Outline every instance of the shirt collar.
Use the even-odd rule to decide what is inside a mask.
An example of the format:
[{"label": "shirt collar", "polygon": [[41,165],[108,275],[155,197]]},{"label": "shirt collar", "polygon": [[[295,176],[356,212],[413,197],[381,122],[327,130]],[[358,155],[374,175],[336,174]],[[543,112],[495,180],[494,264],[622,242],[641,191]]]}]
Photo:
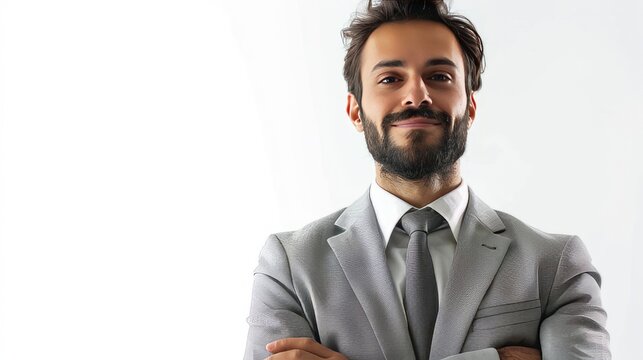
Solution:
[{"label": "shirt collar", "polygon": [[[385,190],[373,179],[370,189],[370,197],[377,219],[383,239],[387,245],[395,227],[403,215],[410,209],[415,207]],[[457,242],[463,215],[468,203],[469,192],[468,188],[463,179],[459,186],[455,189],[432,202],[423,208],[430,207],[445,218]]]}]

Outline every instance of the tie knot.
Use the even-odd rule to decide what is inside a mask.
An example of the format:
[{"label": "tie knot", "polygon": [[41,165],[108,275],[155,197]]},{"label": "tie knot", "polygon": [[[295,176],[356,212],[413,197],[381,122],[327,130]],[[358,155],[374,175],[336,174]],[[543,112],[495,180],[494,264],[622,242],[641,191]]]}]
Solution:
[{"label": "tie knot", "polygon": [[427,233],[427,234],[443,228],[447,226],[446,220],[441,215],[431,208],[426,208],[421,210],[410,210],[404,215],[402,217],[400,221],[402,227],[407,234],[411,235],[413,232],[420,231]]}]

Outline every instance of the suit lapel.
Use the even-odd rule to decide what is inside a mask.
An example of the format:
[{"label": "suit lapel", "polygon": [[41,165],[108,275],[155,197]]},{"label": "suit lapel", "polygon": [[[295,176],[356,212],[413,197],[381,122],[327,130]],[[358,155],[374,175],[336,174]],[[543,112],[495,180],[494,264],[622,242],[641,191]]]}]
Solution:
[{"label": "suit lapel", "polygon": [[372,327],[378,342],[386,359],[414,359],[413,353],[404,311],[399,301],[386,260],[384,241],[381,236],[368,190],[362,197],[344,211],[335,224],[345,229],[344,232],[328,239],[329,244],[335,254],[350,285],[362,307]]},{"label": "suit lapel", "polygon": [[473,319],[480,303],[500,266],[511,242],[509,238],[496,234],[505,230],[504,225],[495,212],[475,196],[470,189],[469,201],[463,220],[449,277],[439,311],[432,343],[431,360],[440,359],[452,355],[460,353]]}]

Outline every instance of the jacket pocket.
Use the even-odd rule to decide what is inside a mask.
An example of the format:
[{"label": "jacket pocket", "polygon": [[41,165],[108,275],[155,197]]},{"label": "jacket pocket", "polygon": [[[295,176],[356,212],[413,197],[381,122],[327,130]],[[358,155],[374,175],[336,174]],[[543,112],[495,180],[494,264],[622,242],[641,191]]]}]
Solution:
[{"label": "jacket pocket", "polygon": [[472,331],[491,329],[506,326],[530,322],[540,320],[541,316],[541,306],[539,298],[538,299],[515,303],[498,305],[479,309],[474,318],[472,325]]}]

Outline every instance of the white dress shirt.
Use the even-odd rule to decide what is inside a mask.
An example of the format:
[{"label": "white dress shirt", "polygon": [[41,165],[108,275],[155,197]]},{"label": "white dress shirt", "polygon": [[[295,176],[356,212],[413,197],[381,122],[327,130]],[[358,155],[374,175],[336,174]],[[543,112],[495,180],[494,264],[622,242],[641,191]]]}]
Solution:
[{"label": "white dress shirt", "polygon": [[[377,219],[382,237],[385,242],[387,263],[393,279],[402,306],[405,289],[406,265],[405,260],[409,237],[397,224],[401,218],[409,209],[416,208],[380,187],[374,180],[370,188],[370,197]],[[432,258],[438,291],[438,298],[440,300],[446,286],[454,254],[463,215],[468,203],[469,190],[463,179],[457,188],[432,202],[423,208],[430,207],[446,219],[449,227],[432,233],[428,237],[428,246]]]}]

